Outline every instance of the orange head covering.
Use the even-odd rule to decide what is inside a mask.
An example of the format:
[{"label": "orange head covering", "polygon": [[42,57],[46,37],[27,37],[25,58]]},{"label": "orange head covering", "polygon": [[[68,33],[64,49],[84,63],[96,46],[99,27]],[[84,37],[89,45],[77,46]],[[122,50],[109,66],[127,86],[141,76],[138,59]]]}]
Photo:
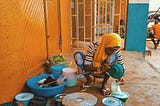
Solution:
[{"label": "orange head covering", "polygon": [[100,62],[102,61],[107,57],[105,53],[105,48],[110,47],[120,46],[119,47],[121,46],[121,38],[118,34],[114,33],[108,33],[110,34],[105,34],[102,36],[102,40],[98,47],[96,52],[95,53],[93,62],[93,66],[98,67],[100,66]]}]

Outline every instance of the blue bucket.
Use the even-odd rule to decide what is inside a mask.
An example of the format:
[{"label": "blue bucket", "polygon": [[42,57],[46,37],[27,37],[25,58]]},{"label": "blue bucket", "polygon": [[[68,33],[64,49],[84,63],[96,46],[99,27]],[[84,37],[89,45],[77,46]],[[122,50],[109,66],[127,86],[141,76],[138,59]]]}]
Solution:
[{"label": "blue bucket", "polygon": [[76,74],[77,70],[74,68],[64,68],[63,71],[63,75],[66,76],[67,76],[66,85],[67,86],[71,86],[69,87],[74,86],[77,84],[77,79]]},{"label": "blue bucket", "polygon": [[51,66],[51,70],[53,75],[55,76],[53,77],[57,77],[57,78],[62,75],[62,70],[67,67],[63,65],[54,65],[56,66]]}]

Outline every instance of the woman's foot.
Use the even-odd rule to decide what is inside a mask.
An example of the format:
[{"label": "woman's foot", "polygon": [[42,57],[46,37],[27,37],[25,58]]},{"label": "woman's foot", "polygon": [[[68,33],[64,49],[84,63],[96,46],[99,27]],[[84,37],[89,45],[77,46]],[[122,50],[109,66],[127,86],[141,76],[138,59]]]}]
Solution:
[{"label": "woman's foot", "polygon": [[81,85],[80,87],[80,91],[86,91],[87,89],[88,88],[92,86],[93,85],[92,82],[86,82],[86,83]]},{"label": "woman's foot", "polygon": [[108,88],[104,89],[103,88],[101,93],[103,94],[101,95],[108,96],[111,94],[111,90]]},{"label": "woman's foot", "polygon": [[87,87],[84,86],[84,84],[82,84],[79,89],[82,93],[83,92],[87,91]]},{"label": "woman's foot", "polygon": [[159,44],[155,44],[154,49],[157,49],[158,45]]}]

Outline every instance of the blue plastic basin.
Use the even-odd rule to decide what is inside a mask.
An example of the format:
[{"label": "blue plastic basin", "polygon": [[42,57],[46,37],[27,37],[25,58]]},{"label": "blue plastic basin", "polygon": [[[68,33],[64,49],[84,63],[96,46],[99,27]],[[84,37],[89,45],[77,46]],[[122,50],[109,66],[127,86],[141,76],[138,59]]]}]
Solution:
[{"label": "blue plastic basin", "polygon": [[51,66],[51,70],[53,75],[56,76],[61,76],[62,74],[62,70],[67,67],[63,65],[54,65],[56,66]]},{"label": "blue plastic basin", "polygon": [[37,86],[36,86],[38,81],[44,78],[46,78],[50,75],[53,75],[51,74],[44,74],[42,75],[38,75],[31,78],[27,80],[27,85],[35,95],[41,96],[48,97],[54,96],[60,93],[62,93],[63,89],[64,91],[65,84],[66,83],[64,83],[60,85],[46,88],[41,87]]}]

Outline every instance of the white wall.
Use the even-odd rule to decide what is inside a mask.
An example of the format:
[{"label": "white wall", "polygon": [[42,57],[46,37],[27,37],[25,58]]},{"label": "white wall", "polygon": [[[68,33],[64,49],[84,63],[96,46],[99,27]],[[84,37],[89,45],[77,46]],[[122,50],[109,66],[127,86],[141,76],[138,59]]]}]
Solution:
[{"label": "white wall", "polygon": [[149,3],[149,11],[154,11],[158,10],[158,9],[160,6],[160,0],[150,0]]}]

